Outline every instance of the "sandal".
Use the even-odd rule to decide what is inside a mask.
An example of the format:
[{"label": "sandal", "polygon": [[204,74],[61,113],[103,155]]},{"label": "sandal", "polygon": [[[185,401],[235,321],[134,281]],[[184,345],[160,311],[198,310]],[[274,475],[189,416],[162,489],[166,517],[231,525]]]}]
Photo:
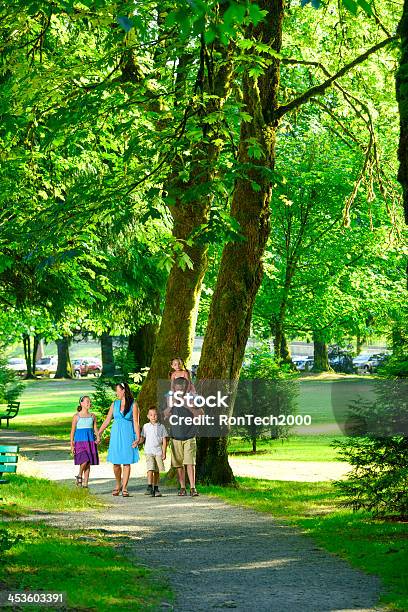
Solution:
[{"label": "sandal", "polygon": [[190,491],[190,496],[194,497],[199,496],[199,494],[195,488],[191,488]]},{"label": "sandal", "polygon": [[113,496],[119,496],[120,492],[120,489],[117,488],[113,490],[112,493]]},{"label": "sandal", "polygon": [[76,477],[75,475],[76,485],[78,487],[82,486],[82,477],[78,475]]},{"label": "sandal", "polygon": [[185,488],[180,488],[180,490],[178,492],[178,496],[186,496],[187,494],[187,492]]},{"label": "sandal", "polygon": [[125,489],[123,489],[122,492],[122,496],[125,497],[129,497],[129,494],[127,490]]}]

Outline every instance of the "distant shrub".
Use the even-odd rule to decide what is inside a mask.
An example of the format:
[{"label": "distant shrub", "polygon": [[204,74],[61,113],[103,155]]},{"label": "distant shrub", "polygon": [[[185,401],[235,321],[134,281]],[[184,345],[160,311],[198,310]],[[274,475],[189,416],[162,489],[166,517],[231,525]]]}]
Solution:
[{"label": "distant shrub", "polygon": [[0,356],[0,403],[5,404],[16,400],[22,393],[24,389],[24,383],[18,378],[14,372],[7,367],[7,360]]}]

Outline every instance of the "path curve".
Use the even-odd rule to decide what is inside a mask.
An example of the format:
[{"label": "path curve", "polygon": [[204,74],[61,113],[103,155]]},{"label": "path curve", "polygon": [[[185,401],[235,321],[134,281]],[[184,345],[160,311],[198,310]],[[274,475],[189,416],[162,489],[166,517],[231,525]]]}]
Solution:
[{"label": "path curve", "polygon": [[[302,535],[296,529],[278,522],[269,516],[246,509],[228,505],[220,500],[203,496],[195,499],[178,498],[174,489],[165,489],[163,498],[151,498],[143,495],[145,487],[144,479],[133,478],[129,487],[131,498],[112,498],[111,493],[113,482],[105,471],[103,476],[92,481],[92,490],[111,505],[102,511],[41,515],[41,519],[64,528],[104,530],[109,535],[126,535],[129,541],[128,554],[146,563],[150,567],[163,569],[178,596],[174,608],[178,612],[208,611],[229,608],[244,612],[251,608],[261,612],[372,612],[381,608],[376,607],[379,590],[378,580],[353,569],[347,563],[317,547],[310,538]],[[59,440],[45,444],[44,439],[24,440],[20,433],[6,436],[0,431],[0,438],[3,443],[14,441],[31,448],[27,453],[38,453],[34,467],[46,475],[45,464],[53,464],[54,479],[72,483],[73,463],[62,458]],[[58,459],[53,461],[50,446],[53,442]],[[32,463],[22,462],[26,467]]]}]

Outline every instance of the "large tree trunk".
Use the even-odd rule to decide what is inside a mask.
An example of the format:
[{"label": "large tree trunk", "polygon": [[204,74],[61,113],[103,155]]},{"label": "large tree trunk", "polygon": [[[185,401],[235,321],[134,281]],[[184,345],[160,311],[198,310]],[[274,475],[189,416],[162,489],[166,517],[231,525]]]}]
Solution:
[{"label": "large tree trunk", "polygon": [[[398,152],[399,167],[398,172],[398,180],[402,186],[405,221],[408,225],[408,0],[404,0],[402,16],[398,28],[398,33],[400,37],[400,62],[398,71],[396,77],[396,96],[399,108],[400,122],[400,132]],[[408,263],[407,265],[407,286],[408,284]]]},{"label": "large tree trunk", "polygon": [[115,373],[115,364],[113,350],[113,341],[112,337],[109,332],[103,332],[100,337],[101,347],[102,371],[101,375],[104,377],[113,377]]},{"label": "large tree trunk", "polygon": [[404,0],[403,11],[401,19],[398,28],[398,32],[400,36],[400,49],[401,51],[399,68],[396,77],[396,96],[399,108],[400,122],[400,135],[398,153],[399,164],[398,179],[402,187],[403,193],[403,199],[406,223],[408,224],[408,0]]},{"label": "large tree trunk", "polygon": [[[217,50],[221,56],[220,61],[213,65],[203,84],[204,92],[215,96],[205,102],[205,106],[202,111],[201,126],[203,133],[202,141],[193,150],[189,183],[182,182],[179,177],[179,160],[175,164],[173,176],[166,188],[175,201],[170,210],[174,221],[173,234],[177,241],[185,245],[185,252],[191,261],[191,267],[182,270],[177,262],[173,265],[167,282],[165,304],[150,369],[143,385],[138,401],[143,413],[149,406],[157,403],[157,380],[167,379],[170,368],[170,361],[178,356],[188,363],[192,353],[197,315],[203,278],[207,267],[207,245],[197,242],[190,245],[186,242],[193,232],[208,221],[212,197],[210,186],[215,176],[217,162],[219,157],[221,136],[218,132],[220,125],[206,123],[206,115],[218,112],[222,109],[229,92],[232,73],[229,58],[230,50],[220,46]],[[182,194],[191,188],[201,185],[208,185],[204,195],[192,202],[184,201]],[[209,52],[202,41],[202,56]],[[206,61],[207,71],[210,64]]]},{"label": "large tree trunk", "polygon": [[[252,120],[241,124],[238,164],[248,168],[246,177],[236,179],[231,209],[231,215],[239,222],[245,241],[227,243],[223,251],[216,287],[212,299],[207,327],[197,376],[198,380],[209,379],[238,379],[249,334],[254,301],[262,279],[262,258],[269,233],[269,206],[271,194],[271,172],[274,166],[276,127],[274,112],[277,107],[277,95],[279,83],[279,59],[272,58],[271,63],[262,76],[257,79],[252,77],[246,71],[243,77],[243,97],[244,109],[252,116]],[[227,449],[227,437],[213,438],[199,438],[198,443],[198,456],[197,471],[199,480],[216,484],[229,484],[235,480],[228,462]],[[283,0],[263,0],[257,5],[268,10],[269,14],[249,35],[271,46],[279,52],[281,45],[283,14]],[[249,143],[255,140],[262,151],[262,156],[256,160],[250,157]]]},{"label": "large tree trunk", "polygon": [[72,369],[69,352],[69,348],[70,338],[67,336],[63,336],[62,338],[57,340],[56,343],[57,344],[58,360],[57,369],[54,378],[59,379],[68,379],[72,378]]},{"label": "large tree trunk", "polygon": [[319,331],[313,331],[314,353],[314,364],[312,370],[314,372],[319,372],[330,371],[330,367],[328,359],[328,347],[324,337]]}]

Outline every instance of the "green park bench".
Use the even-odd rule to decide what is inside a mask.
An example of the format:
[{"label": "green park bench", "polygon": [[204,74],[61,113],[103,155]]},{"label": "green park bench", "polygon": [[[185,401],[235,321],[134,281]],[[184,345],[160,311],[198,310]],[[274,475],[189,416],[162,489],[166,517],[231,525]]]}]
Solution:
[{"label": "green park bench", "polygon": [[3,473],[15,473],[17,469],[18,454],[19,450],[19,446],[8,446],[0,446],[0,484],[4,484],[9,481],[2,479]]},{"label": "green park bench", "polygon": [[10,402],[7,406],[6,410],[4,413],[0,413],[0,429],[2,425],[2,420],[6,420],[7,422],[7,427],[9,427],[9,420],[16,417],[18,414],[20,407],[20,402]]}]

